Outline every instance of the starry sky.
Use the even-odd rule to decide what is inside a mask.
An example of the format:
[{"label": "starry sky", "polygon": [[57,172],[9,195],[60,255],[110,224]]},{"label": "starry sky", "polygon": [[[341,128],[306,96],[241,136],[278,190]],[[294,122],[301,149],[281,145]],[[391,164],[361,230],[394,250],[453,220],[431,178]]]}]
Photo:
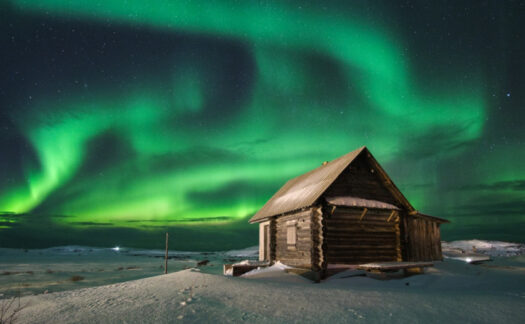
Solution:
[{"label": "starry sky", "polygon": [[257,244],[257,226],[246,222],[285,181],[365,144],[414,206],[422,212],[452,221],[442,227],[443,239],[479,238],[525,242],[525,130],[525,1],[517,1],[297,1],[116,1],[9,0],[0,2],[0,27],[2,39],[0,89],[0,246],[37,247],[70,244],[110,246],[118,245],[162,248],[164,231],[172,233],[174,248],[201,250],[227,249]]}]

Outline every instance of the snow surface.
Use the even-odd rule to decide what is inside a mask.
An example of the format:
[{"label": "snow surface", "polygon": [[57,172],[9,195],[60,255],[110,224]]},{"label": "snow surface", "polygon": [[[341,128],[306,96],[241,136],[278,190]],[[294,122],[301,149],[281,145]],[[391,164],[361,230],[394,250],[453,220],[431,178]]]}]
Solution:
[{"label": "snow surface", "polygon": [[287,269],[288,269],[292,268],[278,261],[277,262],[272,265],[273,266],[265,267],[259,267],[256,269],[249,271],[242,275],[244,277],[256,276],[256,275],[264,273],[277,272],[279,273]]},{"label": "snow surface", "polygon": [[[27,307],[20,313],[19,323],[166,323],[170,322],[193,323],[236,323],[240,322],[261,323],[347,323],[351,322],[418,323],[523,323],[525,318],[525,255],[519,255],[506,257],[494,256],[491,262],[475,265],[448,259],[443,262],[438,262],[424,274],[399,279],[379,280],[364,276],[362,271],[350,270],[331,277],[318,285],[300,276],[284,272],[286,266],[277,264],[269,269],[261,270],[239,277],[222,276],[222,260],[232,257],[223,252],[210,254],[193,254],[194,259],[207,257],[212,265],[178,271],[167,274],[101,286],[21,297],[21,303]],[[1,248],[0,270],[4,271],[7,259],[14,259],[18,262],[33,251],[9,254]],[[112,262],[103,253],[90,253],[88,258],[99,265]],[[509,245],[489,243],[496,249],[509,249]],[[142,256],[121,257],[118,261],[142,259]],[[161,259],[147,258],[156,268]],[[72,263],[81,256],[72,253],[70,257]],[[455,249],[460,249],[460,243],[450,242]],[[33,271],[38,271],[38,262],[29,263],[35,267]],[[24,263],[12,263],[13,268]]]},{"label": "snow surface", "polygon": [[233,250],[224,252],[224,254],[228,256],[239,257],[247,257],[258,258],[259,254],[259,248],[258,246],[254,246],[252,247],[247,248],[240,250]]},{"label": "snow surface", "polygon": [[443,253],[456,250],[456,252],[463,253],[477,253],[492,256],[516,256],[525,254],[525,244],[496,241],[470,240],[460,240],[462,241],[442,242]]},{"label": "snow surface", "polygon": [[[164,262],[165,250],[141,250],[122,247],[117,251],[113,248],[97,248],[81,246],[62,246],[45,249],[24,250],[0,248],[0,298],[16,295],[30,295],[97,286],[144,278],[162,274],[164,270]],[[203,252],[169,251],[168,273],[196,267],[200,261],[209,261],[203,266],[208,272],[222,274],[222,263],[233,263],[246,259],[256,260],[258,256],[258,247],[253,247],[242,250],[223,252]],[[77,281],[72,280],[74,276],[83,278]],[[257,249],[257,255],[251,252]]]}]

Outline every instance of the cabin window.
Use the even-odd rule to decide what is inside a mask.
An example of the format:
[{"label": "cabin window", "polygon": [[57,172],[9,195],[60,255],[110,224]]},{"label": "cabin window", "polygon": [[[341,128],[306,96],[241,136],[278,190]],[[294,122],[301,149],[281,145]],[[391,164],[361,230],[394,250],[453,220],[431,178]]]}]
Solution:
[{"label": "cabin window", "polygon": [[287,237],[287,243],[288,249],[295,249],[296,245],[297,231],[296,221],[290,221],[286,223]]}]

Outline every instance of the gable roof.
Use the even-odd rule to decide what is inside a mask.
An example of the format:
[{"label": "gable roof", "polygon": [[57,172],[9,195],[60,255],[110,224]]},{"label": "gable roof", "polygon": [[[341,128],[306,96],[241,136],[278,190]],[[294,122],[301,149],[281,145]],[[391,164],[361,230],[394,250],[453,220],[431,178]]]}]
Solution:
[{"label": "gable roof", "polygon": [[269,217],[274,216],[313,205],[319,198],[347,167],[361,154],[366,154],[369,160],[379,173],[384,180],[387,188],[400,203],[406,208],[411,211],[414,209],[393,183],[370,153],[367,148],[364,146],[304,174],[290,180],[273,195],[270,199],[249,221],[251,223],[257,222]]}]

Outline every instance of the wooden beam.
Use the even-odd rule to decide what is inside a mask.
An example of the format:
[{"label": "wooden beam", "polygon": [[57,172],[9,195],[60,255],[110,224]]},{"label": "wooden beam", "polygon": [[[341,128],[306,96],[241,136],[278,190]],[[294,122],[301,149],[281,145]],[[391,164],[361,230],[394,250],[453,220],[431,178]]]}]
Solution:
[{"label": "wooden beam", "polygon": [[163,273],[167,274],[168,272],[168,232],[166,232],[166,236],[165,253],[165,270],[164,268],[165,272]]},{"label": "wooden beam", "polygon": [[391,222],[390,221],[395,214],[396,214],[396,210],[392,210],[391,214],[390,215],[387,220],[387,222]]},{"label": "wooden beam", "polygon": [[363,221],[362,220],[366,214],[368,210],[366,207],[363,209],[363,211],[360,217],[359,221]]}]

